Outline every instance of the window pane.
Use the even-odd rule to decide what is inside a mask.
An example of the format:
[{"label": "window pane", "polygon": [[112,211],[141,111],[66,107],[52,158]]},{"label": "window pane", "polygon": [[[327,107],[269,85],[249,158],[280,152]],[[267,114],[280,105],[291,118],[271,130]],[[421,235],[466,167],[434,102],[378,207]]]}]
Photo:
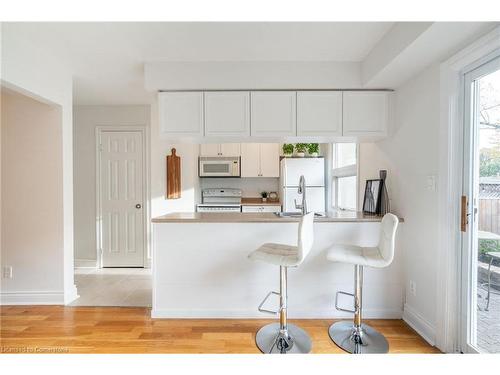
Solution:
[{"label": "window pane", "polygon": [[344,177],[338,178],[338,206],[339,208],[356,210],[357,184],[357,176],[351,176],[349,177]]},{"label": "window pane", "polygon": [[337,158],[338,158],[337,162],[336,167],[339,168],[350,165],[356,164],[356,143],[339,143],[335,146],[337,147]]}]

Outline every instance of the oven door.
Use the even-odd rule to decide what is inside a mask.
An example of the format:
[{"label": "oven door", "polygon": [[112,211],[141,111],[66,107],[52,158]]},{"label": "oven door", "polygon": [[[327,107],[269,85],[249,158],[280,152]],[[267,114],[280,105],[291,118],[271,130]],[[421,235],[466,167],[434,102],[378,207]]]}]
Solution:
[{"label": "oven door", "polygon": [[231,158],[199,158],[199,177],[240,177],[240,170],[239,159]]}]

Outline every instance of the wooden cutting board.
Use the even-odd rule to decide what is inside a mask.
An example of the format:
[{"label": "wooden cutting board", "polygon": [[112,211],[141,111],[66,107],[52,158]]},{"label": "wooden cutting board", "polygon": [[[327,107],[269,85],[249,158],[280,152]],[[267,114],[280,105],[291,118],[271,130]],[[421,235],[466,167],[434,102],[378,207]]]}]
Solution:
[{"label": "wooden cutting board", "polygon": [[167,187],[166,199],[177,199],[181,198],[181,170],[180,157],[176,155],[176,149],[172,147],[171,154],[166,157],[166,173],[167,179],[166,183]]}]

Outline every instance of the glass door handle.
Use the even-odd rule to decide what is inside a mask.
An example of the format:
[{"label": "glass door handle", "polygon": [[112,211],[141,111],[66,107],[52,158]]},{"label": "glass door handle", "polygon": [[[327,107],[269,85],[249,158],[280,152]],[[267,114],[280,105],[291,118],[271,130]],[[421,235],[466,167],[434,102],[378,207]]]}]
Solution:
[{"label": "glass door handle", "polygon": [[464,196],[461,196],[461,218],[460,229],[463,233],[467,231],[468,219],[469,214],[467,213],[468,209],[468,201],[467,196],[462,195]]}]

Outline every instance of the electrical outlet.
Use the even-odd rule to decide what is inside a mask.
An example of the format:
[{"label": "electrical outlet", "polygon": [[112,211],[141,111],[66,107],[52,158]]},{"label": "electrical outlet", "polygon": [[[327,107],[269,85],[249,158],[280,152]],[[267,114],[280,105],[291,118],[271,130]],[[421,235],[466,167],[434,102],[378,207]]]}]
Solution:
[{"label": "electrical outlet", "polygon": [[410,291],[410,292],[412,296],[416,296],[416,283],[412,280],[411,279],[409,283]]},{"label": "electrical outlet", "polygon": [[2,278],[7,279],[11,279],[12,277],[12,266],[4,266],[2,270]]}]

